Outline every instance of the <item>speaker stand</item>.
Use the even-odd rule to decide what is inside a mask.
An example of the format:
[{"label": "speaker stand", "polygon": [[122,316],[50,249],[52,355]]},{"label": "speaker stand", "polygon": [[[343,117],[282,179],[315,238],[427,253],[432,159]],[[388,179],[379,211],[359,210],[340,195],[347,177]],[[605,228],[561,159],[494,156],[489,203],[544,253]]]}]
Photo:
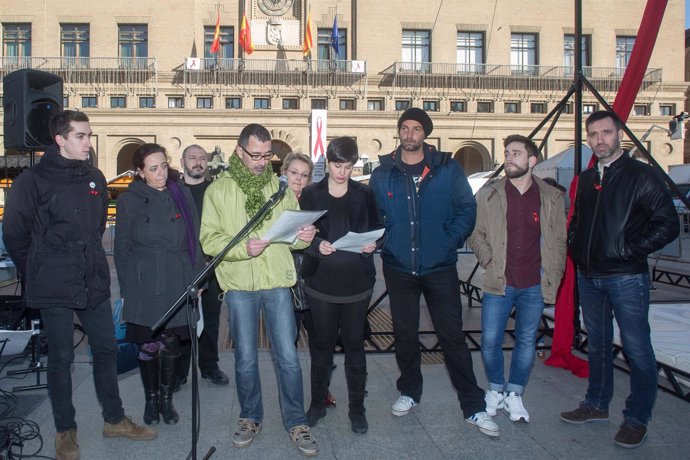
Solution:
[{"label": "speaker stand", "polygon": [[30,320],[32,333],[31,344],[31,361],[27,369],[10,371],[6,374],[9,376],[16,375],[25,375],[29,373],[35,373],[36,377],[36,383],[32,385],[21,386],[13,387],[12,391],[16,393],[24,391],[43,389],[47,388],[47,385],[41,383],[41,372],[46,371],[47,370],[41,361],[40,356],[40,331],[40,322],[38,319]]}]

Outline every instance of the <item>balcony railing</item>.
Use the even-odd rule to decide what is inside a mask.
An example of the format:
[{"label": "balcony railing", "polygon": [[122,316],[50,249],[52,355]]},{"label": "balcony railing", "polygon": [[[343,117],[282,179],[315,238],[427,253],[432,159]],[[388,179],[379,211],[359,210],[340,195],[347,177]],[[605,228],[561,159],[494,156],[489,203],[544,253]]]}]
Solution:
[{"label": "balcony railing", "polygon": [[207,93],[210,89],[216,93],[225,94],[254,91],[258,89],[274,94],[285,93],[304,95],[318,93],[334,93],[343,92],[361,94],[365,94],[367,81],[366,62],[360,61],[292,60],[284,59],[201,59],[199,69],[188,69],[186,65],[180,67],[174,79],[178,84],[183,84],[187,92],[191,94]]},{"label": "balcony railing", "polygon": [[133,94],[155,94],[157,90],[157,58],[89,57],[0,57],[0,78],[14,71],[22,69],[34,69],[53,73],[63,78],[66,94],[83,90],[85,86],[96,93],[120,92],[124,91]]},{"label": "balcony railing", "polygon": [[[402,89],[418,90],[423,89],[445,89],[470,90],[474,89],[495,90],[523,90],[566,91],[572,83],[575,71],[574,67],[560,66],[468,64],[452,63],[422,63],[396,62],[382,72],[383,78],[381,85]],[[601,91],[616,91],[626,69],[611,67],[585,67],[582,72],[596,87],[602,86]],[[642,89],[662,81],[662,72],[661,68],[648,69],[643,80]]]}]

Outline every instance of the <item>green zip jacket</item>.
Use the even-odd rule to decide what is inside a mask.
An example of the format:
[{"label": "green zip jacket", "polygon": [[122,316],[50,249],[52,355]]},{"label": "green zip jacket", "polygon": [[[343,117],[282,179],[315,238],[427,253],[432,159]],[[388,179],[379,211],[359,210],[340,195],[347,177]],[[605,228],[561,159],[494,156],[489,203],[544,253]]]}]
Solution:
[{"label": "green zip jacket", "polygon": [[[246,245],[247,239],[244,239],[228,252],[215,270],[220,287],[225,291],[254,291],[294,286],[297,280],[294,262],[290,250],[307,248],[308,244],[298,240],[295,244],[271,244],[257,257],[248,256]],[[227,244],[244,226],[250,219],[245,210],[245,195],[228,173],[224,171],[208,188],[204,197],[200,236],[200,241],[205,254],[214,256],[221,252]],[[263,225],[251,232],[247,238],[260,238],[273,224],[285,210],[298,210],[299,206],[293,191],[288,187],[284,196],[273,209],[270,218],[263,221]],[[278,189],[279,182],[276,176],[262,190],[267,201]]]}]

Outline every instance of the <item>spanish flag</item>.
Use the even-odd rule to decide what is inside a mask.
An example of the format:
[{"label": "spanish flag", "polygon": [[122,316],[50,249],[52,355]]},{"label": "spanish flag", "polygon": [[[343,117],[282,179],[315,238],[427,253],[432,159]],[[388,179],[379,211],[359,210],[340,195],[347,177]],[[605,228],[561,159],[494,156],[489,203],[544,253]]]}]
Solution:
[{"label": "spanish flag", "polygon": [[244,13],[242,20],[241,27],[239,33],[239,41],[240,45],[243,49],[246,54],[251,54],[254,50],[253,43],[252,43],[250,27],[245,14]]},{"label": "spanish flag", "polygon": [[309,10],[305,30],[303,49],[304,56],[308,56],[310,53],[313,46],[312,32],[311,13],[310,8]]},{"label": "spanish flag", "polygon": [[210,53],[218,53],[218,52],[220,48],[220,14],[218,11],[217,21],[215,29],[214,38],[210,49]]}]

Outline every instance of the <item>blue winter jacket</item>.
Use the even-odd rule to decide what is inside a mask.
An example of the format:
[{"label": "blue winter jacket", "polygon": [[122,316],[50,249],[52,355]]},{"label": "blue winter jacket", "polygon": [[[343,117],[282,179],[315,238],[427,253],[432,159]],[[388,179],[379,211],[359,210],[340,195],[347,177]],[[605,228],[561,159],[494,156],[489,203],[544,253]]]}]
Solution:
[{"label": "blue winter jacket", "polygon": [[373,171],[370,181],[386,231],[386,238],[382,248],[382,261],[393,269],[420,276],[454,267],[457,262],[457,249],[462,246],[474,228],[476,213],[476,202],[464,172],[457,161],[450,159],[450,154],[438,152],[430,145],[424,143],[424,160],[429,171],[423,178],[417,192],[412,177],[406,174],[401,163],[401,147],[389,155],[380,156],[380,166]]}]

